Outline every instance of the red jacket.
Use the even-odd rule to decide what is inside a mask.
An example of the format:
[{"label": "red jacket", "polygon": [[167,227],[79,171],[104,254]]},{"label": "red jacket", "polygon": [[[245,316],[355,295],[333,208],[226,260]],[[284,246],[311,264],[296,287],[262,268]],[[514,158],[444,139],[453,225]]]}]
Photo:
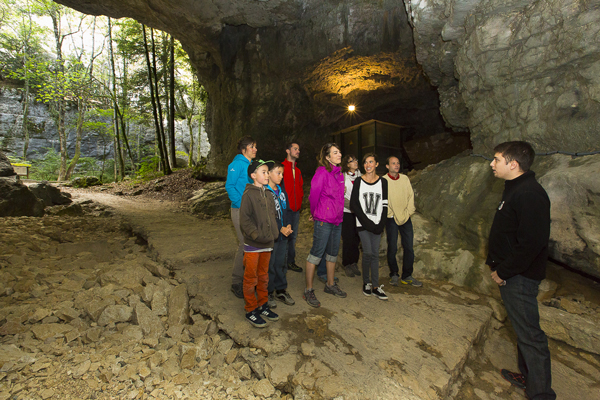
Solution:
[{"label": "red jacket", "polygon": [[292,170],[292,163],[286,159],[282,163],[283,167],[284,165],[283,181],[286,193],[287,191],[291,211],[295,212],[301,209],[304,192],[303,191],[303,180],[301,172],[295,162],[295,179]]}]

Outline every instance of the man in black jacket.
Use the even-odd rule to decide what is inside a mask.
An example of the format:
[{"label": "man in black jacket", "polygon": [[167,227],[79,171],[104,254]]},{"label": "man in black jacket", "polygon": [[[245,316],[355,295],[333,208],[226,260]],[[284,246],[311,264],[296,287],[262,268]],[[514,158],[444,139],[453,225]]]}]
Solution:
[{"label": "man in black jacket", "polygon": [[492,279],[499,285],[501,295],[509,318],[517,336],[518,346],[518,365],[521,373],[514,373],[504,369],[500,371],[502,376],[512,384],[525,390],[528,398],[538,400],[555,399],[556,395],[551,386],[551,364],[547,338],[539,324],[539,312],[537,298],[539,284],[545,277],[550,229],[550,201],[545,191],[535,178],[535,173],[529,170],[536,154],[530,144],[520,141],[502,143],[494,148],[495,156],[490,164],[495,176],[505,180],[505,187],[500,204],[498,205],[489,236],[489,250],[486,262],[492,270]]}]

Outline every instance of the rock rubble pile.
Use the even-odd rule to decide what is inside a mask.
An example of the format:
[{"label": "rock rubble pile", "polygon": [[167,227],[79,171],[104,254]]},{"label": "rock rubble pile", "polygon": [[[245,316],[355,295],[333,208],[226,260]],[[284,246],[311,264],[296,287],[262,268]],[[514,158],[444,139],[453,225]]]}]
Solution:
[{"label": "rock rubble pile", "polygon": [[252,398],[287,398],[264,375],[265,358],[259,349],[240,347],[219,329],[216,323],[191,309],[186,285],[170,278],[169,271],[149,258],[143,243],[123,230],[118,218],[102,218],[108,213],[101,207],[88,202],[84,207],[92,213],[76,217],[46,216],[42,218],[21,217],[0,219],[0,378],[0,399],[26,399],[93,398],[97,399]]}]

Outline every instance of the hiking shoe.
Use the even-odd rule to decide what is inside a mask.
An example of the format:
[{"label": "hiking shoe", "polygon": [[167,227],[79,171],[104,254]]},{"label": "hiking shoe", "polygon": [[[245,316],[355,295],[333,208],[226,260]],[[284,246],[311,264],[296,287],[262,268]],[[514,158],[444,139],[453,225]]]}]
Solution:
[{"label": "hiking shoe", "polygon": [[352,265],[352,264],[349,265],[344,267],[345,273],[347,277],[353,277],[355,276],[354,269]]},{"label": "hiking shoe", "polygon": [[313,307],[320,307],[320,303],[317,299],[313,289],[308,289],[310,290],[305,289],[303,296],[303,298],[308,304],[309,305]]},{"label": "hiking shoe", "polygon": [[406,278],[401,279],[401,283],[403,284],[410,285],[417,287],[422,287],[423,285],[423,283],[417,280],[411,276],[409,276]]},{"label": "hiking shoe", "polygon": [[363,285],[363,294],[366,296],[371,296],[372,292],[372,284],[370,283],[368,283]]},{"label": "hiking shoe", "polygon": [[234,294],[237,297],[242,299],[244,298],[243,289],[243,283],[238,283],[240,284],[232,284],[231,286],[231,290]]},{"label": "hiking shoe", "polygon": [[277,306],[277,304],[275,294],[274,292],[270,292],[268,296],[268,306],[271,308],[276,308]]},{"label": "hiking shoe", "polygon": [[361,276],[361,273],[359,268],[357,264],[355,263],[352,264],[353,267],[355,276]]},{"label": "hiking shoe", "polygon": [[293,305],[296,303],[295,302],[287,291],[285,291],[281,293],[276,293],[275,296],[276,300],[280,301],[287,305]]},{"label": "hiking shoe", "polygon": [[289,263],[288,266],[288,270],[291,270],[295,272],[299,272],[299,273],[303,272],[303,268],[294,263]]},{"label": "hiking shoe", "polygon": [[[318,280],[323,283],[327,284],[327,276],[319,276],[318,274]],[[334,283],[340,282],[338,277],[334,277]]]},{"label": "hiking shoe", "polygon": [[254,311],[248,312],[246,314],[246,320],[252,325],[259,328],[262,328],[266,326],[266,321],[261,317],[257,307]]},{"label": "hiking shoe", "polygon": [[381,285],[378,287],[373,289],[372,291],[372,295],[381,300],[388,300],[388,296],[386,294],[382,289],[383,285]]},{"label": "hiking shoe", "polygon": [[272,311],[269,306],[267,302],[257,309],[261,316],[271,321],[276,321],[279,319],[279,315]]},{"label": "hiking shoe", "polygon": [[501,374],[504,379],[508,381],[512,385],[524,390],[525,388],[526,390],[526,385],[525,378],[523,374],[517,373],[512,372],[505,369],[501,369]]},{"label": "hiking shoe", "polygon": [[390,281],[390,285],[394,286],[398,286],[399,284],[399,277],[396,275],[395,275],[391,277]]},{"label": "hiking shoe", "polygon": [[337,284],[336,282],[333,286],[325,285],[324,292],[326,293],[335,295],[337,297],[343,298],[347,297],[347,293],[341,290],[341,289]]}]

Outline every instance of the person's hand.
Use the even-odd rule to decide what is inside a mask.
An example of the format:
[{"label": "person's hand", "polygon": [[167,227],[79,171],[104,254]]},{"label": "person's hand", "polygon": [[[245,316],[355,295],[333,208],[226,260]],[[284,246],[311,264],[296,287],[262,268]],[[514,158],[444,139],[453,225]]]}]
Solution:
[{"label": "person's hand", "polygon": [[314,219],[312,215],[309,215],[309,220],[310,222],[314,222]]},{"label": "person's hand", "polygon": [[492,271],[491,276],[494,281],[500,286],[502,286],[506,285],[506,281],[502,279],[498,276],[497,271]]},{"label": "person's hand", "polygon": [[286,237],[290,235],[293,231],[291,228],[291,225],[287,225],[287,226],[281,228],[281,233]]}]

